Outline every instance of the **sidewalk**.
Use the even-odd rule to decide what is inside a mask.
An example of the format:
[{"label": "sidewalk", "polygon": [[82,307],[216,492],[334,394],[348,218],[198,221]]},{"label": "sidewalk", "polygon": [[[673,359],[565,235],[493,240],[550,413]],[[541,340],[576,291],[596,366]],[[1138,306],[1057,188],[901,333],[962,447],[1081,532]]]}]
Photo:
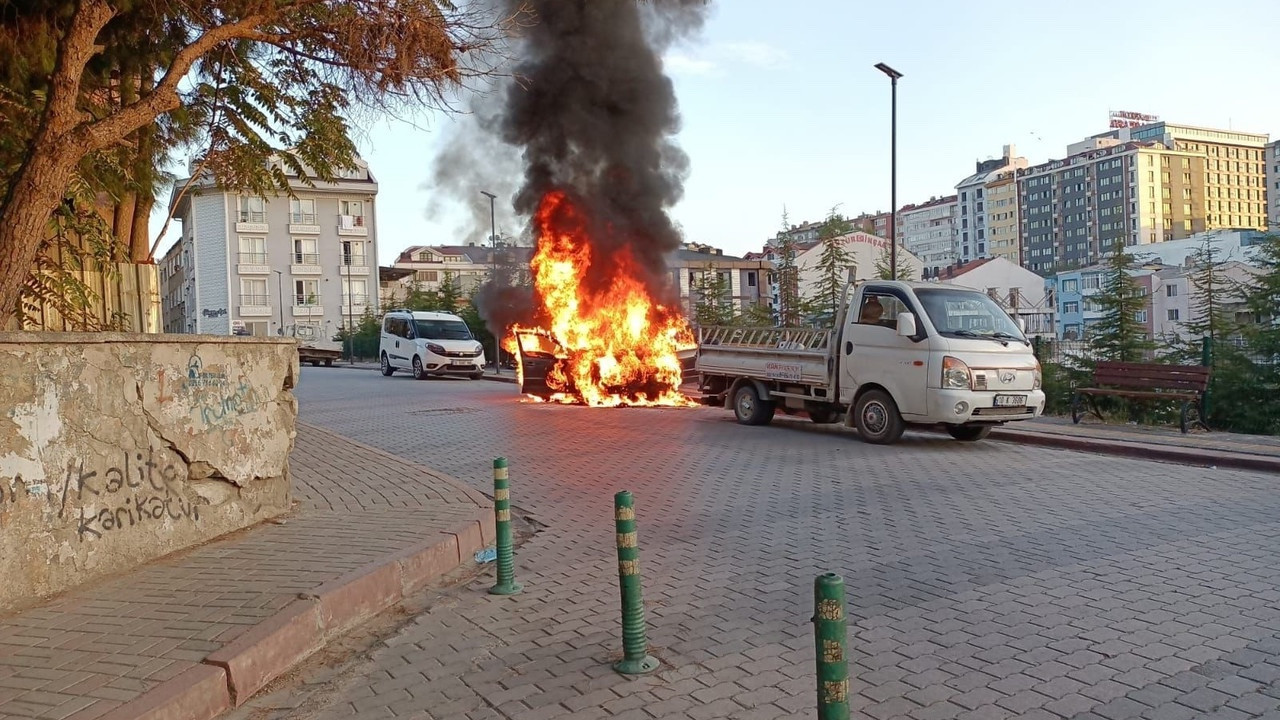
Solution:
[{"label": "sidewalk", "polygon": [[1086,418],[1078,425],[1063,417],[1044,417],[1031,421],[1012,423],[993,430],[990,439],[1009,441],[1209,467],[1224,467],[1280,473],[1280,437],[1217,432],[1194,431],[1185,435],[1175,428],[1120,424],[1104,424],[1093,418]]},{"label": "sidewalk", "polygon": [[324,643],[465,562],[493,538],[490,500],[456,481],[322,429],[300,423],[291,461],[296,505],[288,516],[143,566],[123,576],[82,587],[33,608],[0,618],[0,718],[96,720],[206,720],[242,701]]}]

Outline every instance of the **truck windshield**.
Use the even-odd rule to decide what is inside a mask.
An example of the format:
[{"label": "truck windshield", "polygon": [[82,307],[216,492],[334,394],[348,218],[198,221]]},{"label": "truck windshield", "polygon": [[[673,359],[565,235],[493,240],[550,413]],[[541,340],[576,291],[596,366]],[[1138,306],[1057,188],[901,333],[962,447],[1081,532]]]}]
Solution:
[{"label": "truck windshield", "polygon": [[959,337],[978,337],[1002,340],[1013,340],[1026,343],[1026,338],[1003,308],[987,295],[980,292],[942,288],[916,288],[916,294],[931,322],[940,334]]},{"label": "truck windshield", "polygon": [[455,320],[423,320],[419,319],[414,321],[417,337],[427,339],[456,340],[470,340],[472,336],[467,325],[463,322]]}]

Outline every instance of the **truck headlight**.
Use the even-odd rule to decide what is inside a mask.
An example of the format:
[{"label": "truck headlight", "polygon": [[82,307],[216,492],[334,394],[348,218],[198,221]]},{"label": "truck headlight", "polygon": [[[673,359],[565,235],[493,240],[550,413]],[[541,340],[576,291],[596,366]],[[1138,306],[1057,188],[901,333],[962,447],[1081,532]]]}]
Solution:
[{"label": "truck headlight", "polygon": [[1033,380],[1033,389],[1037,390],[1042,388],[1042,370],[1041,365],[1037,359],[1034,371]]},{"label": "truck headlight", "polygon": [[944,356],[941,383],[943,388],[950,389],[970,389],[972,385],[972,376],[969,368],[964,362],[955,357]]}]

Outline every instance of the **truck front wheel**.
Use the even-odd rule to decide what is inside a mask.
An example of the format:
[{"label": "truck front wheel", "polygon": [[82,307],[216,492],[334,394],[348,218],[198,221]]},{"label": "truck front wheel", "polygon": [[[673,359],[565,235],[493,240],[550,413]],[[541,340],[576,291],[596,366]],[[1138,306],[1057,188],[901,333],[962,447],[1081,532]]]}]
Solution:
[{"label": "truck front wheel", "polygon": [[739,423],[750,425],[761,425],[769,423],[773,417],[776,409],[772,402],[761,400],[755,387],[748,383],[740,386],[735,393],[733,402],[735,415]]},{"label": "truck front wheel", "polygon": [[858,398],[855,408],[855,425],[863,441],[874,444],[892,444],[900,438],[906,428],[895,403],[889,394],[881,390],[875,389],[868,391]]}]

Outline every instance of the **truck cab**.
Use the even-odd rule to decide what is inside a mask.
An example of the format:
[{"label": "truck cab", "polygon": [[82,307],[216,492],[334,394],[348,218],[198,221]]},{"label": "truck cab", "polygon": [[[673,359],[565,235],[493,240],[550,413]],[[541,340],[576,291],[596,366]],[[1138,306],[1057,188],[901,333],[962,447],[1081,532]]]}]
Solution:
[{"label": "truck cab", "polygon": [[862,281],[847,288],[833,324],[824,328],[703,329],[696,365],[705,396],[734,409],[741,423],[766,424],[777,411],[808,414],[815,422],[833,422],[841,418],[870,443],[893,443],[908,425],[941,426],[959,440],[980,440],[997,424],[1037,417],[1044,409],[1040,367],[1022,330],[997,302],[979,290],[943,284],[890,281]]}]

